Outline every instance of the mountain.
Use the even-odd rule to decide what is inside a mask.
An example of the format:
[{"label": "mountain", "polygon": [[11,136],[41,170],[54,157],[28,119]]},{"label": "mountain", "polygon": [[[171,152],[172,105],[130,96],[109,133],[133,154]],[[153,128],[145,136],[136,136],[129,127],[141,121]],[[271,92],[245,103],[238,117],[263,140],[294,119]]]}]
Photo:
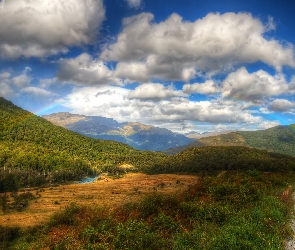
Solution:
[{"label": "mountain", "polygon": [[170,155],[181,152],[187,148],[205,146],[245,146],[254,148],[261,149],[288,155],[295,156],[295,124],[285,126],[278,126],[264,130],[252,131],[244,131],[232,132],[227,134],[223,134],[216,136],[205,137],[198,140],[188,145],[181,147],[173,148],[165,151],[165,153]]},{"label": "mountain", "polygon": [[271,171],[295,171],[295,157],[290,156],[258,149],[241,146],[205,146],[199,147],[189,148],[178,154],[168,157],[145,169],[146,172],[154,174],[157,173],[188,173],[213,172],[232,170],[236,171],[255,170],[266,172]]},{"label": "mountain", "polygon": [[48,182],[58,182],[82,178],[83,176],[96,173],[103,170],[112,171],[120,171],[119,166],[126,163],[133,165],[137,168],[152,164],[160,158],[164,157],[162,153],[146,152],[140,151],[119,142],[98,140],[84,136],[55,125],[43,118],[37,116],[16,106],[12,103],[0,97],[0,192],[23,186],[32,185],[38,185]]},{"label": "mountain", "polygon": [[61,112],[49,115],[44,115],[43,117],[54,124],[93,138],[108,140],[112,140],[125,143],[137,149],[143,150],[162,151],[170,148],[189,144],[194,141],[194,139],[175,133],[167,129],[146,125],[136,122],[128,122],[120,123],[114,120],[114,119],[97,116],[88,116],[72,114],[65,112]]},{"label": "mountain", "polygon": [[234,131],[226,130],[225,130],[223,131],[207,132],[201,133],[193,132],[193,131],[189,133],[185,134],[186,137],[191,138],[195,140],[198,140],[205,137],[217,136],[223,134],[227,134]]}]

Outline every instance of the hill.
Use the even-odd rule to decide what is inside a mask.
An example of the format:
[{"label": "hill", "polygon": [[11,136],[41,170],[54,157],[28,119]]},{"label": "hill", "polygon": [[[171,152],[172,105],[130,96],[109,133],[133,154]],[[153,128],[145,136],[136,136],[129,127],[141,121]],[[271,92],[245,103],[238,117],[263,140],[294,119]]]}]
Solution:
[{"label": "hill", "polygon": [[0,192],[18,188],[18,187],[30,185],[39,185],[46,182],[56,182],[72,180],[81,178],[86,175],[90,175],[105,170],[114,171],[119,171],[118,166],[125,163],[133,165],[138,168],[147,165],[152,164],[159,158],[165,157],[159,153],[139,151],[127,145],[113,141],[106,141],[90,138],[68,130],[59,126],[55,126],[50,122],[18,107],[3,98],[0,98]]},{"label": "hill", "polygon": [[182,147],[172,148],[163,152],[167,153],[165,154],[172,155],[178,153],[188,148],[194,147],[205,146],[244,146],[256,148],[293,156],[295,156],[295,124],[287,126],[277,126],[269,129],[256,131],[244,131],[232,132],[227,134],[223,134],[215,136],[205,137],[198,140],[192,143]]},{"label": "hill", "polygon": [[107,118],[99,116],[89,116],[73,114],[65,112],[42,116],[46,119],[54,124],[93,138],[107,140],[113,140],[127,144],[139,150],[162,151],[170,148],[189,144],[195,140],[180,134],[174,133],[168,129],[156,127],[135,122],[128,122],[120,123],[111,118]]},{"label": "hill", "polygon": [[178,154],[166,158],[154,165],[147,168],[146,171],[150,173],[198,173],[203,171],[208,172],[212,172],[228,170],[247,170],[270,171],[295,171],[295,157],[285,155],[247,147],[239,146],[204,146],[202,147],[198,147],[190,148]]}]

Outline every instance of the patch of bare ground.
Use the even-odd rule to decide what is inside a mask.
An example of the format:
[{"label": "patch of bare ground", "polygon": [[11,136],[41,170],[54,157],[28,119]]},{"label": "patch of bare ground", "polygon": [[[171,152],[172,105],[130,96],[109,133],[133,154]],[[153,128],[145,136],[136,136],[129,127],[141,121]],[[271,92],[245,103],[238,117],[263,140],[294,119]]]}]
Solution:
[{"label": "patch of bare ground", "polygon": [[37,198],[31,202],[28,208],[23,212],[0,213],[0,225],[7,226],[17,226],[24,227],[35,226],[43,223],[56,212],[73,202],[79,204],[95,204],[99,206],[105,206],[111,209],[115,208],[127,202],[136,201],[145,195],[153,192],[168,193],[178,192],[197,182],[198,176],[188,175],[165,174],[153,175],[148,175],[140,173],[128,173],[123,178],[115,179],[107,177],[103,177],[94,182],[95,183],[62,185],[53,187],[49,187],[42,189],[30,190]]}]

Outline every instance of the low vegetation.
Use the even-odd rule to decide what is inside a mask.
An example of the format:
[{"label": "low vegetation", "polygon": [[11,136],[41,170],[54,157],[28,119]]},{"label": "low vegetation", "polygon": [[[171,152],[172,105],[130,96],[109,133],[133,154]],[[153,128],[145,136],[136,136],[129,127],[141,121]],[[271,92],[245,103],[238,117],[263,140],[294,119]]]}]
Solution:
[{"label": "low vegetation", "polygon": [[4,240],[3,244],[9,249],[143,249],[245,249],[284,249],[284,241],[290,233],[288,222],[290,218],[292,204],[290,185],[294,179],[294,174],[274,173],[264,173],[256,171],[247,171],[245,172],[228,172],[215,176],[208,176],[203,178],[183,192],[175,195],[154,193],[146,196],[140,201],[125,204],[115,210],[111,210],[95,206],[84,206],[72,204],[56,214],[45,224],[37,228],[32,228],[24,231],[14,228],[1,228],[2,232],[10,236],[10,243]]},{"label": "low vegetation", "polygon": [[8,213],[15,210],[20,212],[24,210],[24,209],[28,207],[30,201],[36,198],[35,197],[31,192],[26,192],[21,194],[15,193],[11,193],[10,198],[6,193],[0,195],[0,209],[1,209],[3,213]]}]

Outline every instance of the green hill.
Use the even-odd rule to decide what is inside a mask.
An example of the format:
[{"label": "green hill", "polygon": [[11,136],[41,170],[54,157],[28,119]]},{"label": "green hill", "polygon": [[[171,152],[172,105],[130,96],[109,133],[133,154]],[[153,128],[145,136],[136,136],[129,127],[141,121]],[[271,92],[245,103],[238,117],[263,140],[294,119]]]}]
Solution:
[{"label": "green hill", "polygon": [[260,149],[266,149],[266,150],[280,153],[295,156],[295,124],[287,126],[277,126],[269,129],[258,131],[249,132],[243,131],[237,132],[237,134],[243,137],[248,146]]},{"label": "green hill", "polygon": [[116,171],[118,166],[124,163],[131,164],[138,168],[152,164],[160,158],[165,157],[161,154],[136,150],[127,145],[112,141],[105,141],[90,138],[54,125],[46,120],[22,109],[16,106],[3,98],[0,98],[0,191],[4,191],[28,185],[38,185],[47,182],[57,182],[78,179],[84,176],[105,170]]},{"label": "green hill", "polygon": [[164,151],[167,155],[172,155],[180,152],[188,148],[204,146],[243,146],[266,150],[279,153],[288,155],[295,156],[295,124],[287,126],[277,126],[269,129],[256,131],[244,131],[232,132],[227,134],[223,134],[216,136],[205,137],[185,146],[181,147],[174,148]]},{"label": "green hill", "polygon": [[227,170],[247,170],[270,171],[291,171],[295,170],[295,157],[285,155],[247,147],[239,146],[206,146],[202,147],[198,147],[190,148],[176,155],[170,156],[156,164],[146,169],[147,172],[152,173],[177,173],[184,172],[186,173],[211,172]]}]

